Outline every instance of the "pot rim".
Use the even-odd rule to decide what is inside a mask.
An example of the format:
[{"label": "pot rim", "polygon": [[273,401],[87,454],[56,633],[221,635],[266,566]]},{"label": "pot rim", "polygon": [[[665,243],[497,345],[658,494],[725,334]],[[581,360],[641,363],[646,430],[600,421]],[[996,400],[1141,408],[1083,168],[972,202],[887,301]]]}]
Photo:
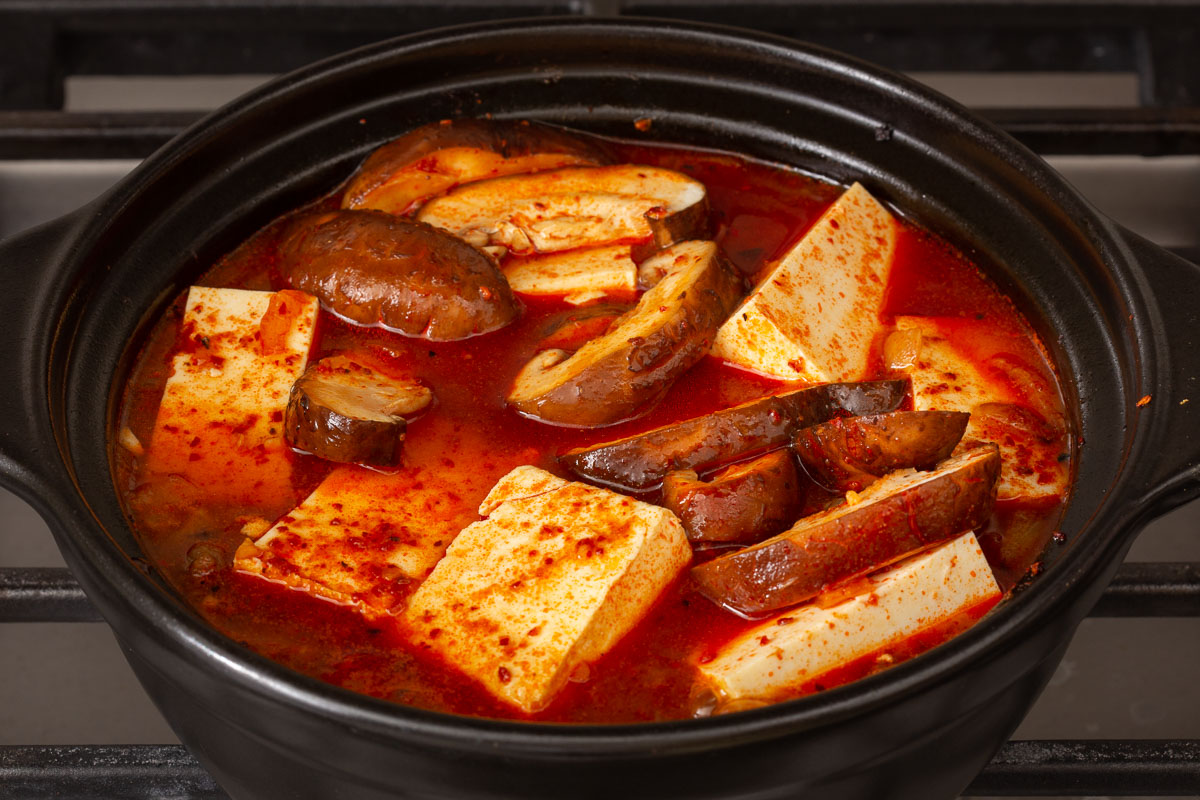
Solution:
[{"label": "pot rim", "polygon": [[[100,587],[101,606],[119,632],[129,623],[111,611],[114,604],[156,630],[155,644],[210,664],[227,680],[237,681],[240,689],[379,737],[419,738],[434,744],[476,745],[482,741],[521,751],[598,756],[652,749],[656,756],[816,729],[888,705],[996,657],[1043,620],[1084,603],[1097,578],[1110,568],[1142,516],[1139,509],[1114,510],[1129,476],[1128,464],[1137,460],[1147,443],[1132,423],[1124,435],[1124,462],[1110,490],[1077,533],[1090,546],[1072,546],[1034,582],[963,633],[929,653],[840,688],[755,710],[715,718],[613,725],[561,724],[476,718],[409,707],[332,686],[268,660],[226,638],[161,589],[111,541],[98,521],[82,528],[60,523],[75,546],[84,542],[89,585]],[[206,116],[147,159],[115,187],[96,208],[120,208],[150,182],[174,168],[187,149],[222,135],[222,130],[242,114],[270,100],[303,90],[310,82],[336,83],[341,72],[376,61],[436,48],[451,39],[492,39],[530,30],[621,33],[645,38],[666,35],[707,46],[723,45],[838,72],[959,123],[975,138],[997,148],[1021,173],[1035,176],[1041,191],[1073,220],[1083,223],[1101,250],[1120,257],[1109,260],[1110,269],[1127,270],[1135,262],[1117,227],[1099,214],[1042,160],[1000,130],[949,99],[909,79],[843,54],[791,39],[724,26],[648,18],[593,19],[540,17],[463,25],[405,36],[350,51],[280,76]],[[1146,307],[1136,277],[1115,275],[1132,307]],[[79,230],[84,240],[103,228],[105,213],[93,213]],[[76,481],[74,502],[87,514],[82,489]],[[71,469],[70,451],[60,442],[65,464]],[[1149,365],[1142,362],[1139,377],[1145,381]]]}]

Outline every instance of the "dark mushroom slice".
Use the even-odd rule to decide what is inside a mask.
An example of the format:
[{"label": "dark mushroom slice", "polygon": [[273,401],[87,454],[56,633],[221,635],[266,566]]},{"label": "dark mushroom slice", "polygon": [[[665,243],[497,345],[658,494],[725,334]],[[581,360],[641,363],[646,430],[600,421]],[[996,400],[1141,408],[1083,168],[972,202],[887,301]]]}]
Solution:
[{"label": "dark mushroom slice", "polygon": [[[643,215],[650,230],[650,239],[631,245],[630,258],[640,265],[656,253],[678,242],[696,238],[706,238],[710,234],[708,202],[698,202],[681,209],[673,211],[663,206],[652,207]],[[649,270],[643,275],[639,268],[639,281],[643,281],[643,288],[651,288],[663,277],[662,270]]]},{"label": "dark mushroom slice", "polygon": [[292,286],[317,296],[328,310],[352,322],[370,326],[379,325],[404,334],[435,340],[455,340],[493,331],[506,325],[518,316],[518,307],[510,287],[492,257],[456,237],[425,224],[374,211],[338,211],[303,215],[292,223],[280,246],[281,272]]},{"label": "dark mushroom slice", "polygon": [[860,491],[885,473],[904,468],[929,469],[950,455],[966,429],[970,415],[964,412],[940,411],[897,411],[885,414],[835,419],[798,431],[791,444],[808,473],[818,484],[835,491]]},{"label": "dark mushroom slice", "polygon": [[908,384],[905,379],[869,382],[825,384],[761,399],[610,442],[570,450],[559,456],[559,462],[573,473],[591,481],[633,491],[647,491],[658,487],[668,473],[678,470],[701,470],[726,464],[785,445],[797,430],[838,416],[882,413],[896,409],[906,397]]},{"label": "dark mushroom slice", "polygon": [[423,202],[460,184],[508,175],[579,165],[607,164],[612,161],[602,146],[557,128],[527,121],[505,121],[474,119],[460,119],[429,124],[416,129],[378,148],[364,162],[343,193],[343,208],[372,209],[394,214],[408,214]]},{"label": "dark mushroom slice", "polygon": [[284,420],[286,438],[294,448],[330,461],[385,467],[397,465],[407,426],[406,417],[417,414],[429,405],[433,397],[431,390],[420,383],[389,378],[347,357],[335,356],[310,365],[293,386]]},{"label": "dark mushroom slice", "polygon": [[463,185],[421,207],[417,218],[455,234],[479,246],[501,246],[516,254],[555,252],[607,244],[655,242],[656,247],[688,239],[703,238],[707,232],[706,191],[702,183],[680,172],[642,165],[620,165],[595,167],[576,167],[500,178]]},{"label": "dark mushroom slice", "polygon": [[802,499],[799,489],[796,469],[791,453],[784,448],[746,462],[732,465],[717,473],[708,481],[701,481],[695,471],[687,470],[669,473],[663,480],[663,506],[675,513],[683,524],[689,539],[694,542],[726,542],[753,543],[784,530],[794,522],[801,510]]},{"label": "dark mushroom slice", "polygon": [[618,319],[632,307],[621,305],[604,304],[589,306],[572,312],[552,325],[537,346],[537,350],[555,349],[574,352],[591,340],[602,336],[610,330]]},{"label": "dark mushroom slice", "polygon": [[557,349],[543,350],[527,363],[516,378],[507,400],[518,412],[547,422],[588,428],[620,422],[641,414],[660,400],[674,381],[708,352],[714,334],[741,296],[741,281],[732,272],[714,243],[705,241],[683,242],[655,256],[671,263],[667,276],[602,336],[587,342],[573,354]]},{"label": "dark mushroom slice", "polygon": [[909,555],[984,525],[993,510],[1000,459],[998,448],[988,443],[951,457],[930,472],[903,470],[879,479],[859,495],[848,495],[847,503],[803,519],[787,531],[761,543],[715,559],[690,571],[701,592],[719,605],[743,615],[755,615],[800,603],[835,585],[891,564]]}]

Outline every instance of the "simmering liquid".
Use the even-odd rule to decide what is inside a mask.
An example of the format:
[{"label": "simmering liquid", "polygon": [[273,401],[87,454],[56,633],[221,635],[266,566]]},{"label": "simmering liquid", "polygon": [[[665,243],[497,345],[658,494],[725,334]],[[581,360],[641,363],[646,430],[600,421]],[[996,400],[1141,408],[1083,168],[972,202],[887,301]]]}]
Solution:
[{"label": "simmering liquid", "polygon": [[[260,654],[329,683],[402,704],[469,715],[571,722],[622,722],[684,718],[703,712],[704,701],[696,687],[695,666],[752,623],[717,607],[697,592],[686,572],[662,596],[645,619],[610,652],[571,680],[547,708],[529,717],[496,700],[450,666],[410,646],[396,618],[367,619],[355,609],[234,571],[232,561],[248,518],[274,520],[291,508],[261,507],[251,497],[232,502],[207,499],[201,486],[149,472],[139,448],[113,447],[116,479],[132,524],[149,559],[196,611],[215,628]],[[558,300],[524,298],[521,318],[501,330],[457,342],[432,342],[350,324],[322,310],[312,360],[337,352],[367,352],[375,362],[419,378],[436,392],[436,405],[409,425],[402,467],[458,477],[445,507],[469,522],[490,486],[515,466],[528,463],[564,475],[554,457],[566,449],[610,440],[778,392],[790,386],[707,358],[680,378],[660,404],[643,417],[611,427],[590,430],[551,426],[516,414],[503,402],[515,376],[551,331],[580,310]],[[702,181],[707,188],[717,240],[729,259],[750,281],[798,240],[840,193],[841,188],[790,170],[721,153],[617,144],[624,161],[673,168]],[[1028,405],[1050,410],[1049,418],[1066,419],[1054,372],[1029,324],[986,276],[944,240],[903,221],[883,316],[922,315],[987,321],[990,340],[971,345],[981,353],[1002,347],[1006,357],[1042,379]],[[192,345],[182,328],[183,296],[153,326],[123,394],[119,423],[150,450],[157,409],[175,352]],[[1061,502],[1002,501],[979,539],[1002,587],[1009,590],[1037,559],[1061,514]],[[277,251],[280,224],[266,228],[210,270],[199,283],[208,286],[282,290]],[[982,608],[796,689],[797,694],[820,691],[887,667],[942,642],[987,610]],[[291,451],[293,506],[299,504],[336,465]],[[808,481],[803,487],[806,514],[826,507],[836,497]],[[400,581],[388,589],[397,610],[416,586]],[[880,340],[869,379],[896,377],[886,369]],[[1030,383],[1013,378],[1016,392],[1035,391]],[[697,563],[718,551],[697,550]],[[317,204],[336,207],[336,194]]]}]

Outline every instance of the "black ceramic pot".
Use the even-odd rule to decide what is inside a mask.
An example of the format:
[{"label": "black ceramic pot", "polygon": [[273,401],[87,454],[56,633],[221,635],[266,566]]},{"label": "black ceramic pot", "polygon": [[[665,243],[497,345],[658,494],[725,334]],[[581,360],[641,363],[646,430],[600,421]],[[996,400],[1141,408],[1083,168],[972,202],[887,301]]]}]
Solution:
[{"label": "black ceramic pot", "polygon": [[[0,250],[0,330],[3,342],[0,461],[4,482],[35,505],[48,522],[70,567],[113,628],[138,676],[180,737],[234,798],[557,797],[953,798],[1010,735],[1051,674],[1075,628],[1106,585],[1141,524],[1196,494],[1200,397],[1186,405],[1200,373],[1200,276],[1197,268],[1137,238],[1098,214],[1036,156],[948,100],[883,70],[786,40],[722,29],[661,22],[538,20],[434,32],[368,48],[282,78],[217,112],[165,147],[104,197],[82,210],[5,243]],[[973,629],[927,655],[841,689],[759,710],[704,720],[611,727],[537,725],[469,719],[409,709],[339,690],[270,663],[208,629],[144,566],[112,489],[107,438],[131,343],[163,306],[207,266],[271,218],[336,186],[370,149],[404,130],[435,119],[487,114],[551,121],[607,134],[637,136],[632,120],[649,116],[654,139],[734,150],[848,181],[854,179],[976,257],[1035,323],[1059,367],[1080,441],[1072,501],[1062,525],[1068,541],[1046,556],[1042,576]]]}]

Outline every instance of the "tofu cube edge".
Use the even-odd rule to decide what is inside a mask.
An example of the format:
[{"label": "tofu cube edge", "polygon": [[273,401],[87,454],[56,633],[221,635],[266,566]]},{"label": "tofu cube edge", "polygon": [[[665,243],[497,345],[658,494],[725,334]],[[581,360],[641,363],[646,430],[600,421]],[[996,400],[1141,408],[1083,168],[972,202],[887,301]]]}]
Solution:
[{"label": "tofu cube edge", "polygon": [[[774,615],[728,642],[710,661],[697,665],[701,678],[723,699],[775,700],[822,675],[980,605],[998,600],[1001,592],[974,533],[968,533],[909,559],[869,578],[873,588],[826,609],[812,602]],[[778,624],[783,617],[790,618],[787,624]]]},{"label": "tofu cube edge", "polygon": [[844,192],[788,253],[784,255],[718,331],[712,351],[717,357],[757,372],[784,379],[823,382],[860,379],[867,371],[875,337],[883,329],[880,316],[896,245],[897,224],[892,215],[857,182]]},{"label": "tofu cube edge", "polygon": [[417,643],[481,684],[493,696],[528,713],[549,704],[577,665],[598,659],[630,631],[690,562],[692,553],[681,524],[670,511],[606,490],[560,479],[528,466],[503,478],[484,503],[491,516],[464,529],[410,601],[405,617]]},{"label": "tofu cube edge", "polygon": [[[147,468],[150,473],[178,475],[230,501],[253,505],[260,499],[286,508],[291,502],[290,469],[282,421],[293,382],[304,370],[315,336],[319,304],[315,297],[291,290],[274,292],[192,286],[188,294],[180,335],[187,345],[174,354],[147,452]],[[264,334],[273,338],[271,348],[264,345]]]}]

